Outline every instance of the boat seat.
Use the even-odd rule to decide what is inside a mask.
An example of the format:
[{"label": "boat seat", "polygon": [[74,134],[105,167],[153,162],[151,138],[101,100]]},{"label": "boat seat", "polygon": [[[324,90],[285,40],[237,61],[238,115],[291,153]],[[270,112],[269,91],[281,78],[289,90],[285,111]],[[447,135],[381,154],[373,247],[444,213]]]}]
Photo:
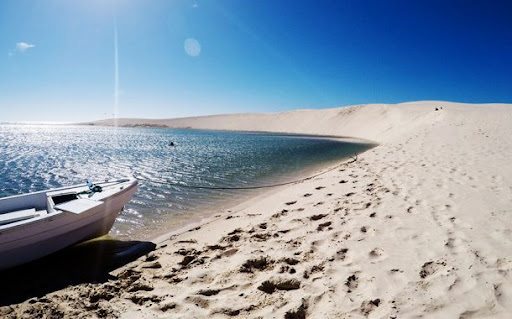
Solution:
[{"label": "boat seat", "polygon": [[22,210],[1,214],[0,215],[0,225],[3,225],[29,219],[39,216],[34,207],[30,209]]},{"label": "boat seat", "polygon": [[57,205],[54,206],[56,209],[71,213],[78,214],[89,211],[89,210],[94,208],[103,204],[103,202],[102,201],[98,201],[87,199],[78,199],[70,201]]},{"label": "boat seat", "polygon": [[38,216],[44,216],[48,214],[47,210],[40,210],[35,212],[37,213],[35,214],[38,214]]}]

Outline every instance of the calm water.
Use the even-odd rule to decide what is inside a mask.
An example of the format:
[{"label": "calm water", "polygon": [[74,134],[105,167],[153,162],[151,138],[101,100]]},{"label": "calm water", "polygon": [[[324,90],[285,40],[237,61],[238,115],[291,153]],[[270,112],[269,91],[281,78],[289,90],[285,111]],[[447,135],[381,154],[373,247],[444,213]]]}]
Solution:
[{"label": "calm water", "polygon": [[[348,156],[369,149],[371,145],[341,142],[334,140],[280,135],[144,128],[120,128],[69,126],[28,125],[0,125],[0,197],[63,186],[85,183],[85,179],[101,180],[135,175],[147,180],[166,181],[175,184],[236,187],[241,186],[254,186],[290,180],[298,174],[319,166],[338,161]],[[112,233],[120,237],[139,238],[149,238],[174,222],[190,219],[195,211],[224,202],[233,197],[247,196],[248,191],[227,191],[186,188],[141,181],[138,192],[133,200],[127,205],[115,224]],[[177,147],[169,147],[170,140],[175,143]]]}]

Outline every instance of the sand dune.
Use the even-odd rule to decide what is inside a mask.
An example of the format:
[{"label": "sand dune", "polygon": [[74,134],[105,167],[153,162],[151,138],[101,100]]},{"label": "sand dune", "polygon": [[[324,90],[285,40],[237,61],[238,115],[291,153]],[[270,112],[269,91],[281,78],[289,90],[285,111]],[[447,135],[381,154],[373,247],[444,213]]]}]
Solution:
[{"label": "sand dune", "polygon": [[[156,126],[176,128],[184,128],[222,130],[241,130],[271,132],[298,133],[303,134],[348,136],[379,141],[385,136],[402,131],[415,122],[428,120],[434,114],[424,113],[424,107],[432,111],[432,104],[437,102],[414,102],[395,105],[376,104],[318,110],[304,110],[292,111],[275,114],[233,114],[158,120],[146,119],[112,119],[88,123],[93,125],[146,126]],[[438,102],[441,105],[463,106],[461,104]],[[407,111],[405,114],[403,108],[407,104]]]},{"label": "sand dune", "polygon": [[101,284],[76,285],[23,303],[0,308],[0,315],[7,317],[52,315],[142,318],[426,318],[512,318],[512,107],[508,105],[473,105],[443,102],[413,102],[394,105],[370,105],[324,110],[312,110],[263,115],[256,114],[216,116],[169,120],[118,120],[121,125],[147,124],[208,129],[253,130],[350,136],[378,141],[379,146],[359,156],[357,162],[347,163],[315,179],[282,188],[225,212],[219,212],[211,222],[181,232],[158,244],[157,250],[112,273],[116,278]]}]

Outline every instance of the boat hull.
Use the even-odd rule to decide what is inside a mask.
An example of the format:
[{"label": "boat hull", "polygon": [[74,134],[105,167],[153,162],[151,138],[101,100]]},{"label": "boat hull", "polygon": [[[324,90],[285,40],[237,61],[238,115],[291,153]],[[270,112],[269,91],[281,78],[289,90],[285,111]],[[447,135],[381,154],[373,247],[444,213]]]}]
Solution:
[{"label": "boat hull", "polygon": [[0,230],[0,269],[5,269],[40,258],[77,243],[107,234],[126,203],[130,201],[137,189],[137,182],[133,181],[117,193],[102,200],[100,205],[78,214],[67,212],[62,212],[12,229]]}]

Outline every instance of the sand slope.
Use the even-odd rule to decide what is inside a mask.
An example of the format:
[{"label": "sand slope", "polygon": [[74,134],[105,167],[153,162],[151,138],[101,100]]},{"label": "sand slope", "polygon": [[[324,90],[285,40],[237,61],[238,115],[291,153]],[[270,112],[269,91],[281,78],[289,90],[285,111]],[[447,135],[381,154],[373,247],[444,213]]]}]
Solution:
[{"label": "sand slope", "polygon": [[313,180],[283,188],[226,212],[218,212],[216,220],[161,242],[157,251],[112,273],[119,278],[106,283],[74,286],[22,304],[1,308],[0,313],[8,317],[55,314],[136,318],[311,318],[512,318],[512,107],[505,105],[469,105],[441,102],[415,102],[396,105],[374,105],[315,111],[300,111],[274,115],[239,115],[186,119],[164,122],[171,126],[218,129],[236,129],[345,135],[375,140],[382,144],[360,156],[356,162],[347,163]]},{"label": "sand slope", "polygon": [[[138,126],[142,125],[155,126],[164,126],[174,128],[180,128],[260,131],[326,135],[348,136],[377,141],[381,141],[383,137],[399,132],[409,127],[434,116],[431,112],[424,112],[424,106],[432,110],[430,105],[435,102],[416,102],[396,105],[375,104],[319,110],[302,110],[286,112],[275,114],[236,114],[170,119],[153,120],[149,119],[113,119],[94,122],[85,124],[100,125]],[[440,106],[453,103],[439,102]],[[403,108],[407,104],[407,111],[405,114]]]}]

